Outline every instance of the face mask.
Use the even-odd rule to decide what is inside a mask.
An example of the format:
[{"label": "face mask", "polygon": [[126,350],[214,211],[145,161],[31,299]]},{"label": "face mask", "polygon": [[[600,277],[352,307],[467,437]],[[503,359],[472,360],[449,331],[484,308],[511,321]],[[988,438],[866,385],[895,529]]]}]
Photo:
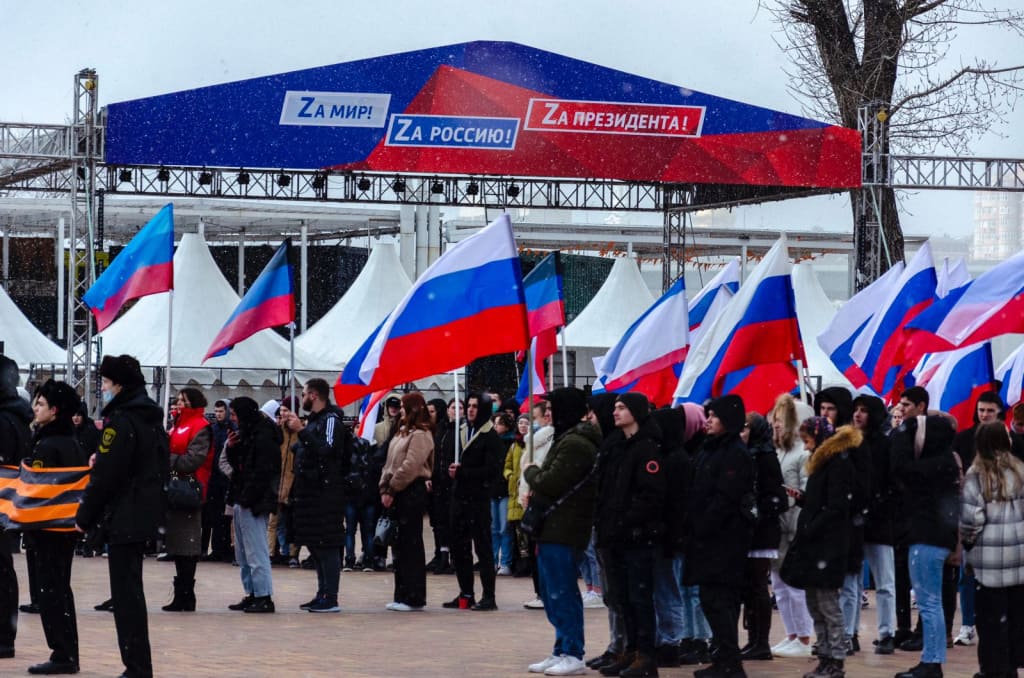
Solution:
[{"label": "face mask", "polygon": [[114,396],[113,392],[107,391],[101,391],[101,398],[104,404],[107,404],[111,402]]}]

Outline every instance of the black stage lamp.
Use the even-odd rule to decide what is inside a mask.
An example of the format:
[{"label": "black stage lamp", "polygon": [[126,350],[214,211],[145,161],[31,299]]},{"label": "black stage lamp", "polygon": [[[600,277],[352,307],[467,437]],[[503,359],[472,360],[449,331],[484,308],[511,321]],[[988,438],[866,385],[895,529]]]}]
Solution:
[{"label": "black stage lamp", "polygon": [[444,194],[444,184],[440,181],[434,181],[431,186],[431,194]]},{"label": "black stage lamp", "polygon": [[170,177],[170,173],[168,169],[162,166],[157,173],[157,180],[165,183],[169,181]]},{"label": "black stage lamp", "polygon": [[288,174],[281,173],[277,179],[277,185],[282,188],[288,187],[291,182],[291,178]]},{"label": "black stage lamp", "polygon": [[209,171],[203,170],[198,176],[198,184],[204,186],[210,185],[212,182],[212,175]]},{"label": "black stage lamp", "polygon": [[406,189],[406,182],[401,178],[397,178],[393,183],[392,187],[395,193],[404,193]]},{"label": "black stage lamp", "polygon": [[466,190],[466,195],[471,196],[475,196],[479,194],[479,186],[477,182],[473,181],[467,185]]},{"label": "black stage lamp", "polygon": [[250,180],[250,174],[243,169],[238,173],[237,178],[237,183],[240,185],[248,185]]},{"label": "black stage lamp", "polygon": [[119,183],[132,182],[132,171],[129,169],[121,169],[119,173]]},{"label": "black stage lamp", "polygon": [[507,196],[510,198],[515,198],[520,194],[520,189],[516,183],[510,183],[507,188]]},{"label": "black stage lamp", "polygon": [[371,181],[364,176],[359,179],[357,186],[360,192],[364,192],[368,191],[371,187]]}]

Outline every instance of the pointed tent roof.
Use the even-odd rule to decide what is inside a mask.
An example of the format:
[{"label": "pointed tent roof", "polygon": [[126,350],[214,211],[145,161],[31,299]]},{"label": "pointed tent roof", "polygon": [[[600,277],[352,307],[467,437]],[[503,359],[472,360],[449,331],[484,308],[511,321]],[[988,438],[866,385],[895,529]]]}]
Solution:
[{"label": "pointed tent roof", "polygon": [[636,261],[629,257],[616,260],[605,282],[590,302],[576,318],[565,329],[562,339],[567,347],[592,347],[609,348],[617,342],[631,325],[654,301],[654,297],[648,289],[640,273]]},{"label": "pointed tent roof", "polygon": [[804,262],[794,266],[791,273],[797,312],[798,322],[808,364],[808,370],[811,375],[821,375],[822,386],[841,385],[853,391],[854,387],[832,362],[817,343],[817,338],[827,327],[838,310],[826,295],[810,263]]},{"label": "pointed tent roof", "polygon": [[67,353],[41,333],[22,312],[1,286],[0,288],[0,339],[4,344],[3,354],[18,363],[19,367],[26,368],[31,363],[63,364],[67,362]]},{"label": "pointed tent roof", "polygon": [[[236,346],[227,355],[211,359],[203,365],[202,360],[212,341],[241,299],[220,272],[203,238],[197,234],[184,234],[174,255],[174,276],[175,282],[172,333],[172,368],[195,368],[171,375],[175,384],[193,377],[212,382],[215,378],[233,385],[241,381],[256,383],[277,379],[267,371],[289,368],[289,343],[272,330],[263,330]],[[161,366],[166,364],[168,293],[143,297],[101,334],[104,355],[126,354],[134,355],[143,366]],[[296,350],[296,369],[307,369],[311,362],[304,354]],[[229,372],[213,372],[219,368],[235,368]]]},{"label": "pointed tent roof", "polygon": [[296,346],[308,354],[317,369],[340,371],[365,340],[398,304],[413,285],[400,262],[395,245],[387,243],[378,243],[373,249],[362,271],[339,301],[316,323],[296,339]]}]

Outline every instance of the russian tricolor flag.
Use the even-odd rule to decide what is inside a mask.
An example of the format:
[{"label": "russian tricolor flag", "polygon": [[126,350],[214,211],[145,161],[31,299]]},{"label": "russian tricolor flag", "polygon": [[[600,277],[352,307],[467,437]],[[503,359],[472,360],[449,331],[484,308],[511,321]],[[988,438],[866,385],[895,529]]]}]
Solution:
[{"label": "russian tricolor flag", "polygon": [[373,391],[461,367],[482,356],[518,351],[528,346],[529,338],[523,281],[510,220],[504,214],[481,231],[450,248],[425,271],[397,307],[363,344],[346,366],[335,386],[336,401],[342,406]]},{"label": "russian tricolor flag", "polygon": [[929,392],[929,401],[935,407],[956,417],[959,432],[973,426],[976,401],[981,394],[990,390],[994,372],[992,362],[991,344],[986,342],[975,346],[942,353],[929,354],[915,369],[916,384],[924,387]]},{"label": "russian tricolor flag", "polygon": [[[901,359],[904,337],[903,328],[936,300],[937,278],[929,242],[925,242],[906,267],[866,326],[854,342],[850,352],[851,359],[860,369],[875,392],[884,395],[890,392],[897,384],[897,378],[905,371]],[[850,379],[855,386],[860,387],[865,384]]]},{"label": "russian tricolor flag", "polygon": [[83,300],[90,308],[95,317],[98,331],[102,331],[111,324],[127,301],[173,289],[174,224],[172,204],[167,204],[137,233],[83,296]]},{"label": "russian tricolor flag", "polygon": [[1024,344],[1011,354],[995,371],[995,378],[1002,382],[1000,395],[1007,407],[1012,407],[1023,399],[1024,391]]},{"label": "russian tricolor flag", "polygon": [[544,358],[540,357],[538,349],[538,343],[539,337],[535,336],[531,339],[529,355],[532,359],[532,370],[530,364],[525,364],[515,398],[521,403],[520,412],[528,413],[531,407],[530,397],[532,388],[532,397],[542,396],[546,394],[545,379]]},{"label": "russian tricolor flag", "polygon": [[286,238],[214,339],[203,360],[225,355],[237,344],[263,329],[287,325],[295,320],[295,308],[290,260],[291,240]]},{"label": "russian tricolor flag", "polygon": [[706,337],[692,348],[688,356],[675,393],[677,401],[700,402],[729,393],[740,394],[749,410],[768,411],[779,393],[791,391],[797,384],[798,375],[794,362],[805,358],[797,320],[786,242],[781,238],[770,250],[719,317],[708,330]]}]

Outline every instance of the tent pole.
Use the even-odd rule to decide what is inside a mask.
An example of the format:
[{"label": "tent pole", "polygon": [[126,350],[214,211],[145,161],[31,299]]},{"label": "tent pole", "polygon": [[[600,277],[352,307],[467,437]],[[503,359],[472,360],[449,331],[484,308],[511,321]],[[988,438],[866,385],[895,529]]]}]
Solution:
[{"label": "tent pole", "polygon": [[295,402],[295,324],[294,321],[289,324],[289,340],[290,358],[289,383],[291,403],[294,408]]},{"label": "tent pole", "polygon": [[173,301],[174,293],[173,289],[168,291],[168,328],[167,341],[166,372],[164,380],[164,394],[161,408],[166,413],[169,407],[170,397],[171,378],[172,350],[173,312]]},{"label": "tent pole", "polygon": [[455,450],[454,451],[454,459],[456,464],[460,463],[461,449],[461,428],[460,423],[461,409],[459,395],[459,381],[458,370],[453,370],[454,388],[455,416],[454,435]]}]

